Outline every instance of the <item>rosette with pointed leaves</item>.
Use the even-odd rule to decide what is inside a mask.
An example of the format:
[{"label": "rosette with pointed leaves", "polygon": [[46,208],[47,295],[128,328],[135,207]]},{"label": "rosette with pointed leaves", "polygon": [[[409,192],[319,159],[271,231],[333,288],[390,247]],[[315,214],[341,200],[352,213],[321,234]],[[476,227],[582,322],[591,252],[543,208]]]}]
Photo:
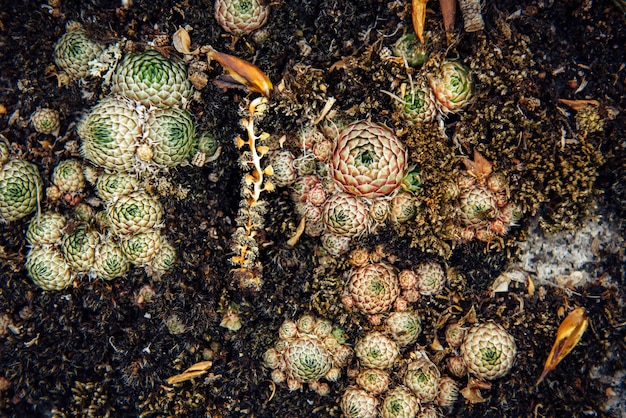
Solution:
[{"label": "rosette with pointed leaves", "polygon": [[215,17],[220,26],[225,30],[233,35],[240,36],[246,35],[261,27],[266,23],[269,16],[269,7],[265,4],[263,0],[215,0]]},{"label": "rosette with pointed leaves", "polygon": [[493,322],[485,322],[487,323],[477,324],[470,328],[460,349],[462,357],[467,365],[470,372],[480,379],[492,380],[503,376],[507,374],[511,368],[514,362],[516,353],[516,346],[515,341],[511,335],[500,325]]},{"label": "rosette with pointed leaves", "polygon": [[408,365],[404,378],[404,384],[410,389],[420,402],[430,402],[434,401],[438,393],[439,381],[441,376],[440,372],[434,363],[430,361],[425,353],[418,352],[419,357]]},{"label": "rosette with pointed leaves", "polygon": [[351,274],[346,287],[347,293],[351,297],[354,304],[360,311],[368,315],[372,315],[384,313],[389,311],[400,293],[400,288],[396,273],[391,266],[385,263],[373,263],[354,269]]},{"label": "rosette with pointed leaves", "polygon": [[92,272],[97,277],[106,280],[112,280],[123,276],[130,269],[130,264],[124,255],[121,249],[117,243],[111,240],[107,240],[96,247],[96,253]]},{"label": "rosette with pointed leaves", "polygon": [[431,86],[442,114],[458,112],[468,104],[474,93],[474,83],[469,69],[456,61],[450,61],[442,64],[439,70],[439,75],[431,79]]},{"label": "rosette with pointed leaves", "polygon": [[58,134],[60,126],[60,115],[58,111],[53,109],[45,108],[39,108],[32,114],[30,119],[31,123],[37,132],[40,133],[49,135],[50,134]]},{"label": "rosette with pointed leaves", "polygon": [[20,159],[15,158],[9,160],[0,167],[0,222],[10,222],[24,217],[32,213],[37,207],[38,203],[42,201],[43,182],[37,168],[34,164]]},{"label": "rosette with pointed leaves", "polygon": [[347,388],[341,397],[340,406],[343,413],[346,418],[375,418],[378,416],[378,412],[377,408],[379,403],[377,399],[374,395],[370,394],[364,390],[356,388]]},{"label": "rosette with pointed leaves", "polygon": [[77,226],[72,233],[63,236],[61,243],[61,250],[65,258],[73,271],[80,272],[88,272],[93,266],[95,258],[95,249],[100,240],[98,232],[89,228],[89,224],[83,223]]},{"label": "rosette with pointed leaves", "polygon": [[54,169],[52,176],[52,182],[59,190],[62,193],[78,194],[82,192],[86,185],[82,162],[75,159],[62,160]]},{"label": "rosette with pointed leaves", "polygon": [[67,288],[72,282],[71,270],[69,265],[57,248],[49,246],[35,246],[29,251],[25,265],[29,276],[36,285],[44,290],[61,290]]},{"label": "rosette with pointed leaves", "polygon": [[358,198],[346,193],[336,193],[329,197],[326,201],[323,212],[323,220],[327,231],[336,235],[350,238],[358,236],[367,230],[369,218],[369,208]]},{"label": "rosette with pointed leaves", "polygon": [[441,293],[447,281],[446,273],[439,263],[433,261],[421,263],[416,270],[415,273],[417,277],[417,287],[420,294],[425,295],[435,295]]},{"label": "rosette with pointed leaves", "polygon": [[175,106],[185,106],[193,92],[193,87],[188,78],[186,67],[181,63],[171,61],[155,50],[147,50],[140,53],[127,53],[118,65],[112,77],[112,92],[142,104],[147,107],[154,106],[168,107]]},{"label": "rosette with pointed leaves", "polygon": [[136,177],[130,175],[124,172],[116,172],[114,173],[103,173],[98,179],[96,186],[97,192],[101,199],[108,202],[135,191],[139,188],[139,183]]},{"label": "rosette with pointed leaves", "polygon": [[41,245],[52,245],[60,243],[60,241],[67,223],[67,219],[64,215],[51,211],[47,211],[37,216],[33,217],[29,225],[26,235],[27,242],[32,246]]},{"label": "rosette with pointed leaves", "polygon": [[428,57],[428,52],[425,46],[417,37],[414,33],[407,33],[397,40],[393,47],[393,52],[395,56],[406,60],[409,66],[414,67],[418,67],[424,64]]},{"label": "rosette with pointed leaves", "polygon": [[297,174],[294,161],[295,159],[294,155],[288,150],[280,150],[276,151],[271,151],[268,155],[268,163],[273,169],[272,181],[276,186],[281,187],[289,186],[295,182],[297,178]]},{"label": "rosette with pointed leaves", "polygon": [[83,28],[78,27],[65,33],[57,42],[54,47],[54,60],[57,66],[64,71],[71,77],[75,79],[85,78],[89,76],[89,62],[100,57],[106,46],[90,39]]},{"label": "rosette with pointed leaves", "polygon": [[415,202],[415,197],[409,192],[402,191],[391,199],[390,216],[391,221],[398,223],[404,223],[412,219],[417,214],[417,208]]},{"label": "rosette with pointed leaves", "polygon": [[401,346],[408,346],[416,341],[422,329],[420,315],[414,311],[401,311],[399,312],[392,312],[385,321],[385,331]]},{"label": "rosette with pointed leaves", "polygon": [[123,253],[132,264],[140,267],[148,265],[157,253],[161,250],[163,242],[163,238],[158,230],[151,229],[146,232],[134,234],[129,236],[124,236],[120,238],[120,247]]},{"label": "rosette with pointed leaves", "polygon": [[339,133],[331,162],[333,177],[341,189],[354,195],[369,198],[374,198],[386,195],[392,192],[400,185],[406,169],[408,157],[406,147],[387,127],[367,121],[358,121],[347,126]]},{"label": "rosette with pointed leaves", "polygon": [[163,212],[161,203],[151,195],[144,191],[136,191],[120,197],[108,205],[107,212],[111,229],[115,234],[122,235],[127,235],[145,232],[155,227],[161,220]]},{"label": "rosette with pointed leaves", "polygon": [[386,393],[386,395],[381,406],[381,418],[415,418],[415,417],[419,410],[419,405],[418,401],[408,388],[402,386],[398,386]]},{"label": "rosette with pointed leaves", "polygon": [[177,258],[177,253],[175,248],[172,243],[167,240],[163,237],[162,247],[160,251],[156,254],[149,264],[150,270],[152,276],[160,277],[161,275],[166,274],[172,271],[175,265]]},{"label": "rosette with pointed leaves", "polygon": [[398,344],[383,333],[376,331],[371,331],[361,338],[357,343],[355,347],[355,353],[362,367],[378,369],[387,369],[392,367],[399,353]]},{"label": "rosette with pointed leaves", "polygon": [[82,152],[84,157],[96,165],[114,171],[132,171],[136,165],[135,153],[137,148],[138,142],[142,135],[142,129],[140,125],[140,117],[131,102],[113,97],[108,97],[100,101],[97,105],[93,107],[89,114],[79,122],[77,130],[82,142]]},{"label": "rosette with pointed leaves", "polygon": [[157,109],[150,116],[148,120],[149,138],[153,152],[152,161],[158,165],[164,167],[172,167],[177,166],[190,157],[197,147],[197,140],[194,122],[189,111],[176,108],[167,108],[165,109]]},{"label": "rosette with pointed leaves", "polygon": [[387,391],[391,382],[391,376],[386,370],[366,368],[362,370],[356,378],[356,382],[359,387],[374,395],[379,395]]},{"label": "rosette with pointed leaves", "polygon": [[461,191],[458,201],[459,213],[461,220],[465,226],[469,226],[476,227],[496,219],[499,214],[495,195],[485,186],[475,184],[471,187]]},{"label": "rosette with pointed leaves", "polygon": [[402,118],[410,124],[415,125],[425,124],[433,122],[438,115],[435,97],[430,87],[424,86],[410,91],[403,97],[404,101],[402,102],[397,102],[398,109]]},{"label": "rosette with pointed leaves", "polygon": [[285,353],[286,369],[287,375],[299,382],[306,383],[316,381],[325,376],[332,366],[332,358],[322,342],[318,338],[304,337],[299,337],[290,343]]}]

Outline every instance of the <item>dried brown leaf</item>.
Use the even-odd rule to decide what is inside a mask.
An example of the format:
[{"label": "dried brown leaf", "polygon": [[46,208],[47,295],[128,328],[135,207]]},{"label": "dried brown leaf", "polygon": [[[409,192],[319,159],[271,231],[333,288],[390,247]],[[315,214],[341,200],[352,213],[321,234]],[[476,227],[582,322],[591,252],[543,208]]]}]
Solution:
[{"label": "dried brown leaf", "polygon": [[195,364],[191,366],[182,373],[170,377],[166,379],[168,384],[176,384],[188,380],[195,378],[204,374],[209,370],[212,365],[212,361],[204,361]]}]

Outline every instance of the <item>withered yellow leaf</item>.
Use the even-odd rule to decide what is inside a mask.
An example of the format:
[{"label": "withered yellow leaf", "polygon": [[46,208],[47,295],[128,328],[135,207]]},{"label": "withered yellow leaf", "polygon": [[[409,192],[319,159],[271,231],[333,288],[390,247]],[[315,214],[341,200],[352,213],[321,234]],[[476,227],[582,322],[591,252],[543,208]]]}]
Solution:
[{"label": "withered yellow leaf", "polygon": [[182,373],[170,377],[166,379],[168,384],[174,384],[182,382],[202,375],[206,373],[212,365],[212,361],[202,361],[191,366]]},{"label": "withered yellow leaf", "polygon": [[231,55],[219,52],[210,47],[206,52],[210,58],[216,61],[226,70],[231,81],[245,87],[250,91],[259,93],[266,97],[270,96],[273,86],[269,79],[256,65]]},{"label": "withered yellow leaf", "polygon": [[536,385],[542,382],[546,375],[555,368],[558,364],[576,345],[580,340],[588,325],[588,317],[583,307],[579,307],[568,314],[568,315],[562,322],[557,331],[555,342],[547,359],[542,373],[536,383]]}]

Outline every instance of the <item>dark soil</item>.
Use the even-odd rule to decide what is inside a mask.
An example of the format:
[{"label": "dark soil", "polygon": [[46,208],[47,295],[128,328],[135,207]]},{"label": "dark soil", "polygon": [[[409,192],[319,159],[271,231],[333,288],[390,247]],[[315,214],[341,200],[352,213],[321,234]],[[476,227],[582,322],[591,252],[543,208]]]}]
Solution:
[{"label": "dark soil", "polygon": [[[446,50],[438,2],[430,1],[426,27],[433,32],[433,58],[460,57],[486,76],[477,81],[477,99],[468,110],[445,121],[448,137],[455,136],[467,156],[475,147],[518,181],[511,189],[528,214],[499,249],[475,242],[454,247],[412,223],[398,231],[389,228],[364,243],[371,247],[382,242],[402,268],[434,256],[458,272],[443,297],[417,303],[425,325],[419,344],[431,344],[437,319],[451,305],[459,305],[465,314],[473,307],[480,319],[493,319],[505,325],[517,340],[518,358],[510,374],[494,382],[483,403],[470,404],[459,398],[450,414],[461,417],[544,417],[626,416],[624,377],[626,349],[624,254],[599,253],[596,281],[575,292],[546,285],[530,295],[524,284],[513,283],[509,292],[490,296],[490,284],[516,255],[515,241],[526,237],[530,217],[540,217],[545,232],[580,227],[596,205],[601,216],[621,227],[626,219],[626,17],[611,1],[488,1],[484,13],[487,28],[481,34],[456,33],[456,43]],[[331,396],[321,397],[308,389],[292,392],[278,384],[274,396],[269,371],[262,366],[262,353],[274,343],[281,321],[312,311],[343,326],[352,343],[370,326],[362,316],[348,313],[339,302],[348,260],[333,260],[321,270],[316,239],[304,237],[294,249],[284,245],[298,223],[286,189],[267,196],[271,206],[261,240],[264,285],[259,292],[241,291],[230,275],[230,245],[239,203],[240,173],[233,138],[241,133],[239,106],[244,93],[235,90],[223,91],[210,83],[190,106],[201,128],[213,130],[224,146],[220,159],[201,168],[186,166],[169,172],[169,182],[191,189],[187,197],[161,196],[166,211],[164,231],[177,248],[180,259],[173,273],[156,282],[138,268],[116,282],[81,279],[69,290],[47,293],[34,286],[24,271],[28,218],[0,226],[0,313],[9,323],[0,337],[0,414],[7,416],[84,416],[339,417],[338,398],[350,381],[345,377],[331,385]],[[336,109],[344,119],[370,118],[400,130],[405,128],[393,113],[393,102],[385,93],[395,77],[406,78],[401,66],[381,62],[378,49],[391,46],[410,23],[410,2],[311,0],[275,2],[267,27],[267,40],[260,44],[247,37],[235,41],[214,22],[212,1],[137,1],[126,11],[118,1],[63,1],[56,11],[33,1],[9,2],[0,2],[0,103],[7,110],[0,114],[0,132],[24,158],[37,164],[47,187],[54,167],[61,159],[76,156],[74,122],[104,94],[95,82],[58,87],[52,51],[68,20],[79,20],[96,39],[109,43],[124,37],[140,45],[174,33],[180,26],[191,25],[193,45],[207,45],[256,63],[276,85],[285,78],[292,92],[276,93],[275,105],[259,126],[265,131],[293,139],[310,114],[319,113],[327,96],[337,98]],[[575,349],[538,388],[533,386],[543,367],[562,317],[557,314],[579,305],[587,308],[591,326]],[[557,98],[599,100],[605,129],[562,149],[561,126],[575,128],[574,112],[558,104]],[[61,139],[36,133],[27,119],[39,107],[53,107],[62,113]],[[214,364],[206,375],[173,387],[165,379],[208,357]],[[235,333],[219,326],[227,308],[236,307],[244,327]],[[420,159],[422,147],[437,155],[426,139],[407,133],[413,159]],[[431,170],[426,179],[435,183],[445,159],[421,162]],[[540,107],[516,109],[522,97],[539,99]],[[330,72],[331,65],[351,56],[356,62]],[[167,325],[177,318],[185,328],[175,335]],[[155,293],[151,301],[140,301],[147,288]],[[308,43],[311,52],[304,55],[298,40]],[[215,78],[222,70],[214,66],[208,75]],[[315,80],[328,86],[324,92],[315,86]],[[84,90],[97,93],[86,98]]]}]

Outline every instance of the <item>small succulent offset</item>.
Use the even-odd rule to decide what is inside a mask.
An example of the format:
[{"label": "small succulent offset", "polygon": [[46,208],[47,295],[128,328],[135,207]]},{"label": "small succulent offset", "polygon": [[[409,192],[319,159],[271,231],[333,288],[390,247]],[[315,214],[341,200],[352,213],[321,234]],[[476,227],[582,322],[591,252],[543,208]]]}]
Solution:
[{"label": "small succulent offset", "polygon": [[416,397],[412,394],[410,390],[404,386],[400,385],[387,392],[387,393],[381,407],[381,418],[411,418],[416,416],[419,410],[419,403]]},{"label": "small succulent offset", "polygon": [[272,378],[274,382],[279,383],[286,381],[290,390],[295,390],[301,388],[303,383],[308,383],[309,387],[321,395],[327,395],[330,389],[328,385],[320,380],[336,381],[341,373],[341,367],[345,366],[352,355],[352,351],[337,335],[341,334],[329,321],[317,318],[312,315],[305,314],[296,321],[286,320],[279,329],[279,341],[264,353],[264,363],[266,367],[273,369]]},{"label": "small succulent offset", "polygon": [[516,349],[515,339],[499,324],[492,322],[485,322],[487,323],[478,324],[469,329],[460,348],[461,355],[468,367],[469,371],[477,377],[484,380],[491,380],[499,378],[507,374],[515,361]]},{"label": "small succulent offset", "polygon": [[107,209],[108,218],[113,231],[117,234],[122,235],[128,235],[146,232],[159,224],[161,220],[163,212],[161,203],[151,195],[144,191],[136,191],[120,197],[110,203]]},{"label": "small succulent offset", "polygon": [[410,124],[415,125],[427,124],[435,121],[438,115],[436,101],[434,94],[430,87],[424,86],[419,88],[415,88],[405,94],[402,101],[398,101],[397,104],[401,117]]},{"label": "small succulent offset", "polygon": [[367,121],[359,121],[346,126],[338,135],[335,149],[331,161],[332,175],[339,187],[346,192],[359,197],[374,198],[388,195],[400,186],[407,167],[408,156],[406,148],[393,132],[384,126]]},{"label": "small succulent offset", "polygon": [[431,79],[431,86],[438,103],[440,111],[444,114],[458,112],[468,104],[474,93],[474,83],[471,72],[468,68],[456,61],[443,62],[439,70],[439,74]]},{"label": "small succulent offset", "polygon": [[52,246],[35,246],[29,251],[26,262],[26,269],[34,284],[46,291],[61,290],[67,288],[72,282],[72,276],[70,266],[57,248]]},{"label": "small succulent offset", "polygon": [[347,389],[343,394],[340,402],[341,410],[346,418],[376,418],[378,415],[378,406],[379,402],[375,396],[362,389],[352,387]]},{"label": "small succulent offset", "polygon": [[155,50],[146,50],[140,53],[127,53],[118,65],[112,77],[112,92],[142,104],[147,107],[153,106],[170,107],[174,106],[185,107],[193,92],[193,87],[188,78],[186,67],[181,63],[171,61]]},{"label": "small succulent offset", "polygon": [[247,35],[260,28],[267,22],[269,15],[269,7],[261,0],[215,0],[215,17],[220,26],[225,30],[230,33],[237,36]]},{"label": "small succulent offset", "polygon": [[38,203],[42,201],[43,193],[43,181],[36,166],[29,162],[16,158],[8,159],[8,149],[4,144],[0,142],[0,146],[7,149],[5,154],[3,151],[3,160],[6,153],[6,161],[0,167],[0,222],[11,222],[22,218],[32,213],[37,209]]},{"label": "small succulent offset", "polygon": [[438,394],[439,381],[441,376],[440,372],[434,363],[428,357],[425,352],[417,352],[418,358],[407,366],[406,372],[404,376],[404,383],[413,393],[421,403],[432,402],[435,400]]},{"label": "small succulent offset", "polygon": [[27,242],[32,246],[43,245],[53,245],[59,243],[63,235],[67,222],[67,218],[63,215],[52,211],[48,211],[40,214],[32,219],[27,230],[26,235]]},{"label": "small succulent offset", "polygon": [[44,108],[39,108],[32,114],[30,119],[31,123],[36,131],[43,134],[57,136],[59,132],[60,126],[60,115],[58,111],[54,109]]},{"label": "small succulent offset", "polygon": [[417,37],[414,33],[407,33],[397,40],[393,47],[393,51],[394,55],[400,58],[406,59],[407,64],[412,67],[419,67],[423,65],[428,58],[429,53],[425,46]]},{"label": "small succulent offset", "polygon": [[355,352],[361,366],[367,368],[380,369],[382,370],[391,368],[399,354],[399,348],[396,342],[381,332],[375,331],[371,331],[361,338],[357,343],[355,347]]},{"label": "small succulent offset", "polygon": [[373,263],[354,269],[351,274],[346,287],[346,295],[342,300],[345,305],[349,307],[354,306],[360,311],[369,316],[370,320],[376,322],[380,322],[380,315],[389,312],[400,293],[400,288],[397,276],[393,268],[389,265],[385,263]]},{"label": "small succulent offset", "polygon": [[54,49],[54,60],[57,66],[68,74],[71,78],[78,79],[87,78],[90,74],[90,61],[98,59],[105,49],[105,45],[90,39],[87,34],[86,30],[76,23],[69,25],[67,31],[56,43]]},{"label": "small succulent offset", "polygon": [[359,236],[367,230],[369,216],[369,209],[361,200],[354,196],[346,193],[338,193],[331,196],[327,199],[323,209],[323,221],[327,231],[337,235],[352,238]]}]

